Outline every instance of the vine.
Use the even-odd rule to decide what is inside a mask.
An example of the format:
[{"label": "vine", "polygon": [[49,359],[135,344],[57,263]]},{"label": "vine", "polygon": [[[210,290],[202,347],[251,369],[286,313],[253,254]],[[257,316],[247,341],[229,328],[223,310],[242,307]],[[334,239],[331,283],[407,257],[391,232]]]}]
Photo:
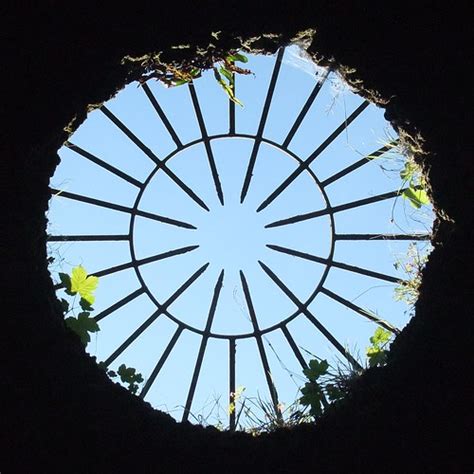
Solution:
[{"label": "vine", "polygon": [[[64,287],[65,294],[74,298],[70,302],[62,297],[60,301],[64,316],[72,314],[64,319],[66,327],[78,336],[86,348],[91,339],[90,334],[99,332],[100,328],[96,320],[91,316],[91,312],[95,310],[92,306],[95,301],[95,297],[94,293],[97,288],[99,282],[99,278],[92,275],[88,275],[86,270],[80,265],[73,268],[71,274],[63,273],[59,273],[59,277]],[[137,372],[135,368],[128,367],[124,364],[120,365],[117,371],[109,370],[103,361],[98,364],[106,373],[111,379],[120,378],[121,382],[127,385],[128,390],[135,394],[137,393],[140,383],[144,381],[141,374]],[[76,315],[77,306],[75,306],[77,296],[80,296],[79,302],[80,312]]]}]

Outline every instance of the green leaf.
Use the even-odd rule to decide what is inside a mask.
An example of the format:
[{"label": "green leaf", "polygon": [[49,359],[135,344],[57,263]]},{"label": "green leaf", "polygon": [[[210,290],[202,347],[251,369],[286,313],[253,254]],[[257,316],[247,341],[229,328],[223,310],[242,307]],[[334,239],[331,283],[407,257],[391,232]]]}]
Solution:
[{"label": "green leaf", "polygon": [[232,94],[233,95],[229,96],[230,100],[236,104],[242,107],[243,107],[243,103]]},{"label": "green leaf", "polygon": [[173,86],[178,86],[186,84],[190,82],[189,80],[175,80],[177,81],[173,81]]},{"label": "green leaf", "polygon": [[66,326],[78,335],[85,346],[90,342],[90,337],[89,332],[98,332],[100,329],[97,323],[93,318],[89,318],[89,313],[85,312],[80,312],[77,319],[73,317],[66,318],[65,321]]},{"label": "green leaf", "polygon": [[369,367],[382,366],[386,364],[387,355],[387,351],[378,349],[379,348],[368,348],[367,351],[367,356],[369,360]]},{"label": "green leaf", "polygon": [[304,406],[311,406],[310,414],[315,417],[322,415],[322,396],[323,398],[322,392],[320,388],[317,384],[311,382],[306,384],[301,390],[303,396],[299,398],[299,403]]},{"label": "green leaf", "polygon": [[71,290],[71,279],[69,275],[65,273],[59,273],[59,277],[61,281],[65,288],[66,292],[70,292]]},{"label": "green leaf", "polygon": [[223,80],[220,80],[219,83],[222,87],[228,96],[230,100],[239,105],[243,107],[243,105],[235,96],[233,91],[231,87],[226,84]]},{"label": "green leaf", "polygon": [[84,268],[80,265],[72,269],[71,282],[71,291],[73,294],[77,293],[91,305],[94,303],[95,298],[93,293],[96,289],[98,285],[98,277],[94,276],[89,276]]},{"label": "green leaf", "polygon": [[325,388],[328,397],[331,402],[336,401],[341,399],[344,398],[344,393],[335,385],[331,384],[327,384]]},{"label": "green leaf", "polygon": [[310,411],[310,415],[311,415],[315,418],[317,418],[322,415],[323,408],[321,404],[313,404],[311,407]]},{"label": "green leaf", "polygon": [[131,392],[135,394],[139,388],[137,384],[143,382],[144,379],[140,373],[136,373],[136,369],[127,367],[123,364],[121,364],[118,369],[117,374],[119,375],[122,382],[128,384],[128,388]]},{"label": "green leaf", "polygon": [[232,72],[223,67],[220,67],[219,71],[229,82],[232,85],[234,81],[234,78]]},{"label": "green leaf", "polygon": [[85,311],[93,311],[94,309],[91,305],[86,299],[82,298],[81,298],[79,303],[82,310]]},{"label": "green leaf", "polygon": [[416,187],[409,187],[402,192],[402,197],[409,200],[409,201],[413,208],[419,209],[422,205],[426,205],[430,202],[426,191],[419,187],[415,188]]},{"label": "green leaf", "polygon": [[400,178],[404,181],[412,181],[414,178],[416,170],[416,165],[408,161],[405,164],[404,168],[400,173]]},{"label": "green leaf", "polygon": [[373,336],[369,339],[375,348],[376,347],[380,348],[388,342],[392,336],[391,332],[380,327],[378,327],[375,331]]},{"label": "green leaf", "polygon": [[315,382],[319,377],[326,374],[329,367],[327,360],[322,360],[320,363],[317,359],[313,359],[309,361],[309,367],[303,370],[304,375],[311,381]]},{"label": "green leaf", "polygon": [[245,56],[239,53],[236,53],[232,55],[228,55],[226,58],[228,61],[239,62],[247,63],[248,62],[248,58]]}]

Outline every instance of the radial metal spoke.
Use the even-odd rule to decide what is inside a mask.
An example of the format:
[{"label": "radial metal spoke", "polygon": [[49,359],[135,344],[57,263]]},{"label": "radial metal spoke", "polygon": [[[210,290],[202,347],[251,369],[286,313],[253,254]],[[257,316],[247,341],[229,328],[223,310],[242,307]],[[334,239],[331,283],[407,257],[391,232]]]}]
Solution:
[{"label": "radial metal spoke", "polygon": [[394,147],[399,142],[396,140],[394,140],[368,155],[359,160],[353,164],[347,167],[323,181],[320,184],[324,187],[334,182],[352,172],[375,159],[381,156]]},{"label": "radial metal spoke", "polygon": [[410,241],[414,240],[418,241],[431,240],[431,235],[427,233],[416,233],[414,234],[335,234],[334,237],[335,240],[352,240],[356,241],[361,240],[365,240],[369,241],[374,240],[389,240]]},{"label": "radial metal spoke", "polygon": [[118,234],[114,235],[104,234],[102,235],[52,235],[48,237],[48,241],[53,242],[83,241],[124,241],[129,240],[129,234]]},{"label": "radial metal spoke", "polygon": [[143,399],[146,395],[150,389],[153,384],[166,361],[170,353],[174,347],[180,336],[184,328],[184,327],[180,325],[175,332],[172,338],[168,344],[166,348],[153,370],[143,387],[141,391],[139,396]]},{"label": "radial metal spoke", "polygon": [[[136,267],[175,256],[187,253],[196,249],[200,246],[195,245],[193,246],[189,246],[183,247],[165,252],[141,259],[110,267],[103,270],[98,271],[91,274],[92,276],[101,277],[115,273],[134,267]],[[55,289],[63,288],[65,286],[61,283],[54,286]]]},{"label": "radial metal spoke", "polygon": [[142,189],[143,183],[120,170],[100,159],[94,155],[78,146],[68,141],[64,145],[64,146],[94,163],[113,174],[135,186]]},{"label": "radial metal spoke", "polygon": [[327,78],[329,74],[329,70],[327,70],[321,77],[314,87],[312,91],[294,123],[282,145],[285,148],[287,148],[301,124],[313,103],[317,96],[320,90]]},{"label": "radial metal spoke", "polygon": [[174,226],[194,230],[198,228],[191,224],[159,215],[145,211],[144,211],[138,209],[134,211],[136,215],[145,218],[157,221]]},{"label": "radial metal spoke", "polygon": [[196,229],[196,227],[188,223],[163,216],[145,211],[128,207],[97,199],[66,191],[62,191],[52,188],[50,188],[51,193],[58,196],[97,206],[106,208],[121,212],[139,216],[182,228],[192,229]]},{"label": "radial metal spoke", "polygon": [[353,366],[361,368],[360,364],[354,359],[350,353],[346,351],[344,347],[339,342],[325,327],[322,323],[321,324],[310,311],[305,304],[300,301],[296,296],[276,275],[271,269],[262,262],[258,261],[264,271],[270,278],[291,301],[297,306],[298,310],[308,318],[313,324],[333,345]]},{"label": "radial metal spoke", "polygon": [[208,207],[178,176],[167,167],[165,163],[161,160],[142,142],[104,105],[100,109],[127,137],[151,159],[157,166],[160,169],[171,179],[192,199],[199,205],[206,210],[209,211]]},{"label": "radial metal spoke", "polygon": [[374,322],[383,327],[394,334],[399,334],[400,330],[388,322],[382,319],[378,318],[378,316],[371,312],[360,307],[349,301],[345,299],[339,295],[323,287],[322,286],[321,292],[336,301],[342,304],[348,308],[356,312],[366,318]]},{"label": "radial metal spoke", "polygon": [[220,274],[214,289],[214,292],[210,307],[206,324],[194,370],[189,391],[188,394],[182,419],[183,422],[187,421],[190,411],[199,375],[201,369],[205,351],[209,337],[213,320],[217,306],[218,300],[222,286],[224,275],[224,270],[222,270]]},{"label": "radial metal spoke", "polygon": [[322,264],[336,267],[345,270],[361,274],[375,278],[393,283],[402,283],[404,280],[381,273],[376,272],[363,268],[335,261],[331,261],[330,259],[319,257],[314,255],[275,245],[267,244],[267,247],[273,250],[290,255]]},{"label": "radial metal spoke", "polygon": [[[235,133],[235,102],[229,99],[228,101],[229,109],[229,135],[234,135]],[[232,76],[233,80],[231,87],[234,97],[235,97],[236,90],[235,85],[235,74],[236,73],[232,72]]]},{"label": "radial metal spoke", "polygon": [[308,220],[326,215],[344,211],[354,208],[360,207],[378,202],[396,197],[403,193],[404,189],[394,191],[382,194],[340,205],[320,210],[307,213],[276,221],[266,225],[265,228],[272,228],[292,224],[303,221]]},{"label": "radial metal spoke", "polygon": [[219,200],[222,205],[224,204],[224,198],[221,184],[211,146],[204,121],[197,96],[194,85],[191,81],[188,86],[192,101],[194,109],[198,122],[200,129],[201,134],[205,147],[211,172],[216,190]]},{"label": "radial metal spoke", "polygon": [[365,109],[369,105],[369,101],[364,101],[329,137],[304,161],[303,161],[257,208],[257,213],[263,210],[287,188],[301,173],[308,168],[313,161],[333,142],[341,132],[349,126]]},{"label": "radial metal spoke", "polygon": [[229,406],[233,406],[233,410],[230,411],[229,416],[229,427],[230,431],[235,431],[236,425],[236,400],[235,393],[236,389],[235,384],[235,365],[236,343],[234,338],[230,338],[229,341]]},{"label": "radial metal spoke", "polygon": [[[281,328],[287,340],[302,368],[307,370],[308,366],[301,353],[286,325],[283,325]],[[328,406],[328,403],[324,392],[321,392],[321,399],[322,403],[325,408]]]},{"label": "radial metal spoke", "polygon": [[155,110],[178,148],[180,148],[183,146],[181,141],[178,136],[163,110],[159,104],[156,98],[147,84],[147,83],[142,84],[142,88]]},{"label": "radial metal spoke", "polygon": [[254,145],[251,154],[242,189],[240,198],[240,202],[243,203],[248,192],[258,152],[265,127],[276,84],[278,77],[284,52],[284,48],[280,48],[277,55],[267,94],[262,113],[257,133],[255,137]]},{"label": "radial metal spoke", "polygon": [[279,403],[278,398],[278,394],[272,378],[271,372],[262,339],[256,315],[247,282],[244,273],[240,269],[240,276],[243,290],[254,330],[256,340],[265,375],[275,412],[278,419],[281,419],[281,414],[278,408]]},{"label": "radial metal spoke", "polygon": [[129,303],[145,292],[143,287],[136,290],[117,302],[113,304],[103,311],[101,312],[93,318],[95,321],[99,321],[103,319],[107,316]]},{"label": "radial metal spoke", "polygon": [[281,329],[291,348],[292,349],[295,356],[298,361],[303,369],[307,369],[309,367],[308,366],[300,351],[286,325],[282,325]]},{"label": "radial metal spoke", "polygon": [[207,268],[209,264],[207,263],[199,269],[182,285],[158,308],[155,312],[116,349],[104,362],[105,366],[108,366],[125,350],[155,321],[161,314],[166,313],[168,307],[202,275]]}]

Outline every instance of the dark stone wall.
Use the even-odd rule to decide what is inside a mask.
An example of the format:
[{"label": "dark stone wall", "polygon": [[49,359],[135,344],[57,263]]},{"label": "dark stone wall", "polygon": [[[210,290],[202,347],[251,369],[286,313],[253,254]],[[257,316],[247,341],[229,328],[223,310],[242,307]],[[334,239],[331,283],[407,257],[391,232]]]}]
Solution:
[{"label": "dark stone wall", "polygon": [[[1,292],[2,403],[0,472],[7,472],[226,472],[437,472],[472,472],[474,465],[469,447],[472,436],[472,357],[470,351],[472,335],[472,146],[467,114],[470,91],[466,73],[469,56],[469,17],[456,3],[418,2],[410,6],[321,1],[256,4],[248,10],[243,3],[210,1],[174,4],[135,3],[120,7],[117,2],[109,8],[49,0],[32,5],[7,3],[0,6],[1,29],[2,125],[0,129],[0,189],[2,193],[2,224],[0,232]],[[434,241],[435,249],[424,272],[421,294],[413,320],[396,340],[387,368],[369,370],[343,404],[328,413],[317,426],[304,426],[254,438],[246,434],[231,434],[175,422],[117,385],[113,384],[86,354],[77,338],[65,329],[46,265],[45,234],[49,179],[59,161],[56,152],[67,136],[64,127],[75,128],[85,117],[87,105],[101,103],[138,72],[119,65],[125,55],[139,56],[152,51],[167,51],[168,60],[185,58],[189,50],[170,50],[171,45],[187,43],[206,47],[212,31],[223,30],[219,48],[235,47],[237,35],[245,40],[266,33],[278,33],[280,37],[255,40],[252,47],[273,50],[307,28],[317,29],[310,50],[320,57],[355,70],[346,77],[360,88],[362,94],[387,100],[386,117],[412,138],[421,135],[423,155],[418,156],[426,170],[438,216]]]}]

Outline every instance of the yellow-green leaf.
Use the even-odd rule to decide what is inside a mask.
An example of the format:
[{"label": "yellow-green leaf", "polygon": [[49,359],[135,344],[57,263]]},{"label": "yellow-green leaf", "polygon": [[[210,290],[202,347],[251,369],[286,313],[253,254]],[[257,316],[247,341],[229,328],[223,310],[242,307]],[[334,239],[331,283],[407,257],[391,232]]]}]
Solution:
[{"label": "yellow-green leaf", "polygon": [[75,293],[79,293],[79,295],[91,305],[94,303],[95,298],[93,293],[96,289],[98,285],[98,277],[93,276],[89,276],[84,268],[80,265],[72,269],[71,280],[71,292],[75,294]]},{"label": "yellow-green leaf", "polygon": [[410,203],[414,208],[419,209],[423,205],[429,204],[429,199],[426,191],[420,188],[409,187],[402,192],[402,196],[407,199],[408,199]]},{"label": "yellow-green leaf", "polygon": [[380,327],[377,327],[375,331],[373,336],[369,339],[371,343],[372,343],[374,347],[381,347],[385,344],[390,340],[392,336],[391,332],[388,331]]}]

